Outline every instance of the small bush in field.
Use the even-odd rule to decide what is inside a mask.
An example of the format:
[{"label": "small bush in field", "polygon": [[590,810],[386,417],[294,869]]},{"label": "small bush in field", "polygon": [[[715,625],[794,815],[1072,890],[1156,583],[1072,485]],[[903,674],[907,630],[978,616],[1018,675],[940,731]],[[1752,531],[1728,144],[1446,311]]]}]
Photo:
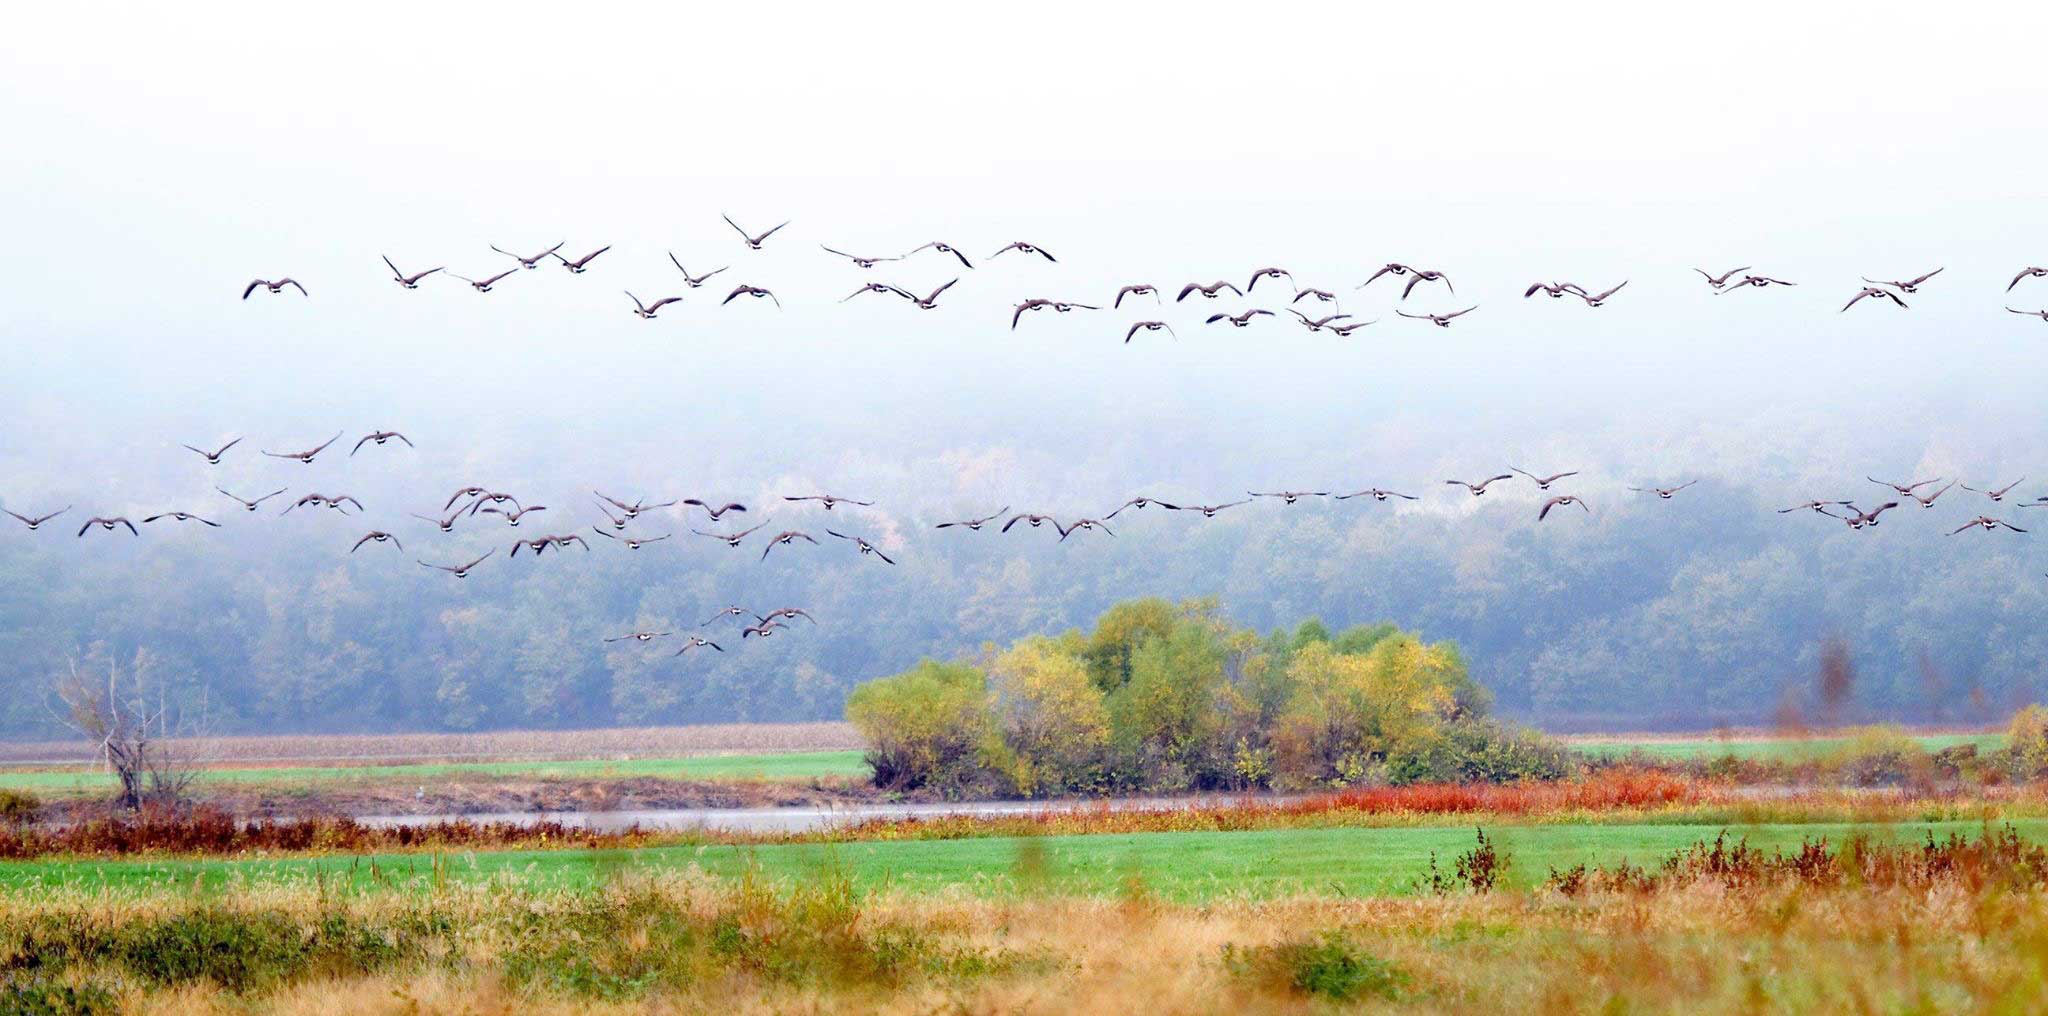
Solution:
[{"label": "small bush in field", "polygon": [[42,803],[36,795],[27,791],[8,789],[0,789],[0,823],[16,826],[22,826],[35,823],[41,816]]},{"label": "small bush in field", "polygon": [[1331,930],[1314,939],[1289,941],[1261,947],[1243,948],[1226,945],[1223,959],[1225,967],[1236,977],[1338,1002],[1370,997],[1397,1000],[1410,984],[1410,977],[1396,965],[1370,954],[1339,930]]},{"label": "small bush in field", "polygon": [[1827,763],[1848,783],[1863,786],[1898,784],[1928,771],[1931,765],[1928,753],[1922,746],[1896,727],[1866,727],[1855,732],[1848,742],[1831,754]]},{"label": "small bush in field", "polygon": [[0,984],[0,1012],[13,1016],[94,1016],[119,1012],[115,996],[109,989],[94,983],[74,985],[39,979],[10,978]]},{"label": "small bush in field", "polygon": [[1476,830],[1477,844],[1472,850],[1462,853],[1454,859],[1452,872],[1447,875],[1440,869],[1434,852],[1430,856],[1428,869],[1420,886],[1435,895],[1446,895],[1460,889],[1483,895],[1499,887],[1512,863],[1510,856],[1500,853],[1481,827]]},{"label": "small bush in field", "polygon": [[2048,709],[2040,705],[2028,705],[2015,714],[2009,726],[2007,752],[2014,775],[2024,778],[2033,778],[2048,771]]}]

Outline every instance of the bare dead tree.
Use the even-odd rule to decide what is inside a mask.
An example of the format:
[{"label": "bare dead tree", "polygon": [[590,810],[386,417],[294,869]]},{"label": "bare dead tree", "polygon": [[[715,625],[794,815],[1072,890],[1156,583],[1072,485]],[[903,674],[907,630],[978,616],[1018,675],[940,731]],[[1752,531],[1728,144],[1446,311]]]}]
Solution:
[{"label": "bare dead tree", "polygon": [[203,693],[195,713],[172,706],[162,685],[150,688],[148,652],[136,650],[124,683],[120,662],[109,657],[104,684],[74,657],[68,658],[66,673],[57,679],[54,694],[61,707],[44,704],[58,722],[94,743],[96,753],[119,783],[116,807],[135,811],[147,803],[174,806],[183,801],[203,769],[204,751],[209,739],[206,698]]}]

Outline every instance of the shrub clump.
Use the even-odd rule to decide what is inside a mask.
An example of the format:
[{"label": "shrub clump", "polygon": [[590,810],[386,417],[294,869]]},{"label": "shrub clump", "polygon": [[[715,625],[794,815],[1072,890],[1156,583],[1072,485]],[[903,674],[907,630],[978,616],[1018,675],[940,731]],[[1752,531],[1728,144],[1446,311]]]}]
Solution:
[{"label": "shrub clump", "polygon": [[1234,977],[1271,988],[1334,1001],[1351,1001],[1367,997],[1398,1001],[1412,982],[1410,976],[1394,964],[1369,953],[1340,930],[1331,929],[1316,937],[1253,947],[1225,946],[1222,964]]}]

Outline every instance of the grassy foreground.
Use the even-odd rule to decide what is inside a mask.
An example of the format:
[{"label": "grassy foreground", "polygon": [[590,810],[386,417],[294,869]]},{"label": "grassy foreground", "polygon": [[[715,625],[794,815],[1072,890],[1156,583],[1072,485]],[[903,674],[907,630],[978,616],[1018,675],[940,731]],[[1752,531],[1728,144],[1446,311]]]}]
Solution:
[{"label": "grassy foreground", "polygon": [[[1235,832],[1179,832],[776,844],[660,846],[635,849],[554,849],[241,859],[51,860],[0,863],[0,891],[12,894],[56,890],[321,884],[362,889],[387,888],[414,891],[508,879],[531,889],[586,889],[628,874],[672,873],[694,869],[722,878],[749,874],[796,883],[843,876],[857,891],[1010,896],[1023,892],[1109,897],[1139,885],[1165,899],[1197,903],[1229,898],[1265,899],[1307,893],[1343,897],[1396,896],[1413,892],[1433,854],[1442,866],[1473,844],[1473,828],[1465,825],[1270,829]],[[1649,824],[1497,824],[1488,834],[1516,859],[1505,884],[1526,887],[1555,867],[1643,864],[1721,833],[1719,825]],[[1832,822],[1763,824],[1730,828],[1727,837],[1763,850],[1796,851],[1804,840],[1842,842],[1854,832],[1908,846],[1953,832],[1969,836],[1984,824],[1954,821],[1876,825]],[[2048,839],[2048,819],[2015,819],[2010,826],[2029,840]]]}]

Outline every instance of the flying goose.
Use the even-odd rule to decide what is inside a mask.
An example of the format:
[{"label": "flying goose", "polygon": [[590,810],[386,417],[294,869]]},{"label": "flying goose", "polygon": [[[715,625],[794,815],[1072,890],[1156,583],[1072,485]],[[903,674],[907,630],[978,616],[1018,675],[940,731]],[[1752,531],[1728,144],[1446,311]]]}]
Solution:
[{"label": "flying goose", "polygon": [[614,530],[623,531],[627,526],[629,519],[615,516],[600,502],[598,506],[608,522]]},{"label": "flying goose", "polygon": [[712,277],[727,270],[729,266],[723,266],[699,276],[692,276],[688,269],[684,267],[676,256],[672,252],[668,252],[668,256],[684,277],[686,285],[690,288],[699,288]]},{"label": "flying goose", "polygon": [[772,235],[789,224],[788,220],[758,235],[750,235],[727,215],[722,215],[725,221],[741,235],[747,247],[753,250],[762,250],[762,244]]},{"label": "flying goose", "polygon": [[2,511],[23,523],[31,531],[35,531],[44,523],[69,511],[72,506],[68,505],[64,508],[38,517],[25,516],[10,510],[0,509]]},{"label": "flying goose", "polygon": [[1588,307],[1596,308],[1602,306],[1606,300],[1628,284],[1628,279],[1603,292],[1596,294],[1587,294],[1582,291],[1578,294]]},{"label": "flying goose", "polygon": [[1293,505],[1302,498],[1317,496],[1328,496],[1328,491],[1295,491],[1259,492],[1247,491],[1253,497],[1271,497],[1281,499],[1285,505]]},{"label": "flying goose", "polygon": [[1220,280],[1210,284],[1188,283],[1179,292],[1176,298],[1176,302],[1184,301],[1190,294],[1198,292],[1205,298],[1214,299],[1218,297],[1223,289],[1227,289],[1241,297],[1245,294],[1228,281]]},{"label": "flying goose", "polygon": [[1181,510],[1194,511],[1199,513],[1205,518],[1213,518],[1222,510],[1248,503],[1248,499],[1235,501],[1212,505],[1196,505],[1182,506]]},{"label": "flying goose", "polygon": [[384,445],[388,440],[395,438],[399,440],[409,448],[417,447],[401,433],[394,431],[373,431],[359,440],[351,451],[351,457],[367,443],[373,443],[380,446]]},{"label": "flying goose", "polygon": [[1353,322],[1342,324],[1328,324],[1324,326],[1325,330],[1331,331],[1342,337],[1348,337],[1350,333],[1364,327],[1377,323],[1377,318],[1372,320]]},{"label": "flying goose", "polygon": [[1826,509],[1832,506],[1847,506],[1851,502],[1840,500],[1829,501],[1819,500],[1811,500],[1807,502],[1776,511],[1780,514],[1809,510],[1824,514],[1831,514]]},{"label": "flying goose", "polygon": [[773,622],[783,618],[803,617],[813,624],[817,624],[816,619],[806,611],[801,608],[791,607],[783,607],[769,612],[764,615],[756,615],[757,621],[761,623]]},{"label": "flying goose", "polygon": [[864,556],[871,555],[881,559],[885,563],[893,565],[895,562],[871,543],[862,537],[840,533],[828,528],[827,532],[830,536],[854,542],[860,554]]},{"label": "flying goose", "polygon": [[1125,509],[1133,509],[1142,510],[1153,505],[1169,510],[1181,510],[1179,506],[1160,500],[1142,496],[1138,496],[1128,500],[1106,515],[1104,519],[1113,519]]},{"label": "flying goose", "polygon": [[1590,507],[1577,495],[1560,495],[1549,499],[1543,504],[1539,512],[1539,521],[1545,519],[1552,508],[1562,506],[1577,505],[1590,514]]},{"label": "flying goose", "polygon": [[1951,480],[1949,484],[1924,497],[1916,493],[1911,493],[1907,495],[1915,500],[1924,508],[1931,508],[1936,500],[1944,493],[1958,484]]},{"label": "flying goose", "polygon": [[748,616],[752,613],[735,604],[727,606],[716,613],[710,618],[700,623],[700,627],[706,626],[724,617],[741,617]]},{"label": "flying goose", "polygon": [[185,443],[181,446],[202,456],[210,466],[219,464],[221,458],[227,451],[244,439],[238,436],[210,453],[200,448]]},{"label": "flying goose", "polygon": [[1917,292],[1918,287],[1942,272],[1945,268],[1938,268],[1929,272],[1910,280],[1885,282],[1864,277],[1863,281],[1870,284],[1888,286],[1903,293],[1912,294]]},{"label": "flying goose", "polygon": [[891,293],[915,300],[915,298],[899,288],[889,284],[878,282],[868,282],[838,302],[847,302],[858,296],[868,292]]},{"label": "flying goose", "polygon": [[464,515],[468,509],[457,509],[457,510],[445,519],[416,513],[411,513],[415,518],[432,523],[443,533],[451,533],[456,521]]},{"label": "flying goose", "polygon": [[465,564],[454,566],[431,564],[422,560],[418,561],[421,566],[447,572],[459,579],[466,578],[469,572],[495,553],[495,547],[478,558]]},{"label": "flying goose", "polygon": [[630,504],[596,491],[592,492],[619,509],[627,520],[635,519],[639,514],[655,509],[672,506],[676,504],[674,500],[652,504],[645,503],[643,499]]},{"label": "flying goose", "polygon": [[1994,489],[1984,488],[1974,488],[1967,485],[1961,485],[1963,490],[1985,494],[1992,502],[2002,502],[2006,494],[2025,480],[2025,476],[2001,488]]},{"label": "flying goose", "polygon": [[2008,306],[2006,309],[2012,313],[2027,316],[2033,316],[2038,317],[2045,321],[2048,321],[2048,309],[2028,311],[2012,308]]},{"label": "flying goose", "polygon": [[1276,267],[1265,267],[1255,270],[1250,276],[1244,291],[1248,293],[1254,290],[1257,282],[1264,278],[1286,278],[1292,288],[1296,284],[1294,278],[1287,269]]},{"label": "flying goose", "polygon": [[932,249],[938,252],[955,256],[964,267],[972,269],[973,265],[958,249],[944,242],[933,241],[912,249],[906,253],[905,257],[926,249]]},{"label": "flying goose", "polygon": [[1511,471],[1529,477],[1542,490],[1548,490],[1551,484],[1558,480],[1579,474],[1576,470],[1557,473],[1546,477],[1540,476],[1518,467],[1511,467]]},{"label": "flying goose", "polygon": [[296,460],[306,464],[311,464],[316,456],[341,437],[341,432],[337,432],[333,437],[310,450],[296,453],[279,453],[267,451],[262,451],[265,456]]},{"label": "flying goose", "polygon": [[94,517],[87,520],[76,535],[81,537],[96,524],[103,530],[112,531],[118,525],[127,527],[133,535],[139,536],[139,532],[133,523],[124,517]]},{"label": "flying goose", "polygon": [[511,527],[517,527],[525,515],[534,512],[547,510],[546,506],[539,505],[521,507],[508,511],[495,507],[488,507],[480,509],[484,513],[500,514]]},{"label": "flying goose", "polygon": [[1727,271],[1718,276],[1712,275],[1703,270],[1697,268],[1693,269],[1705,278],[1710,287],[1718,291],[1726,287],[1729,283],[1730,278],[1737,273],[1748,270],[1751,266],[1741,266]]},{"label": "flying goose", "polygon": [[977,532],[985,525],[1001,517],[1009,511],[1009,506],[1005,506],[986,516],[959,521],[951,521],[938,524],[935,528],[964,527]]},{"label": "flying goose", "polygon": [[468,514],[475,515],[481,510],[491,510],[483,507],[487,504],[497,506],[501,506],[508,503],[516,510],[521,507],[519,500],[507,493],[486,491],[476,497],[467,508]]},{"label": "flying goose", "polygon": [[1774,285],[1785,286],[1794,286],[1798,284],[1768,276],[1745,275],[1740,279],[1717,290],[1717,295],[1724,295],[1729,292],[1745,288],[1763,288]]},{"label": "flying goose", "polygon": [[1021,241],[1014,241],[1001,248],[989,256],[986,260],[990,260],[1006,252],[1014,250],[1022,253],[1039,255],[1049,262],[1057,261],[1046,249]]},{"label": "flying goose", "polygon": [[297,507],[310,505],[330,507],[347,515],[344,504],[353,504],[359,512],[364,510],[362,504],[356,499],[348,495],[330,496],[317,493],[312,493],[302,497],[279,514],[288,514]]},{"label": "flying goose", "polygon": [[636,304],[632,312],[639,318],[650,320],[655,318],[661,308],[669,304],[680,302],[683,298],[679,296],[662,297],[656,300],[651,304],[644,303],[635,295],[628,291],[622,291]]},{"label": "flying goose", "polygon": [[2013,532],[2024,533],[2029,531],[2002,520],[1987,516],[1980,516],[1948,533],[1952,536],[1973,528],[1981,528],[1987,531],[1995,531],[2001,526]]},{"label": "flying goose", "polygon": [[[486,488],[479,486],[465,486],[457,490],[444,505],[444,511],[452,508],[455,502],[464,497],[470,497],[474,498],[481,497],[489,492]],[[465,505],[465,510],[469,507]]]},{"label": "flying goose", "polygon": [[693,634],[683,646],[675,655],[680,656],[695,648],[708,647],[723,653],[722,648],[716,643]]},{"label": "flying goose", "polygon": [[866,257],[860,257],[843,252],[821,244],[823,250],[848,259],[857,267],[864,269],[872,268],[875,264],[885,261],[891,261],[902,260],[904,256]]},{"label": "flying goose", "polygon": [[455,273],[449,272],[451,276],[462,280],[472,286],[474,290],[480,293],[489,293],[496,283],[509,276],[516,274],[521,269],[509,269],[481,280],[474,279]]},{"label": "flying goose", "polygon": [[919,309],[926,310],[935,309],[936,301],[941,294],[960,281],[956,278],[937,287],[929,294],[920,298],[908,292],[897,290],[899,294],[911,300]]},{"label": "flying goose", "polygon": [[294,279],[287,277],[273,281],[261,279],[252,280],[246,287],[241,297],[244,301],[259,287],[266,288],[269,293],[274,294],[280,293],[286,285],[297,288],[303,296],[307,294],[305,287]]},{"label": "flying goose", "polygon": [[541,261],[550,256],[554,256],[567,241],[557,243],[552,247],[530,258],[518,255],[493,245],[490,246],[493,251],[512,257],[519,262],[522,269],[534,269]]},{"label": "flying goose", "polygon": [[1898,507],[1899,502],[1894,501],[1885,503],[1870,511],[1865,511],[1852,504],[1848,506],[1854,513],[1843,518],[1850,529],[1857,530],[1868,527],[1874,527],[1879,524],[1879,516],[1885,511]]},{"label": "flying goose", "polygon": [[1124,342],[1127,345],[1139,330],[1152,331],[1164,330],[1177,339],[1177,335],[1169,325],[1163,321],[1150,320],[1135,322],[1127,332]]},{"label": "flying goose", "polygon": [[827,494],[819,495],[793,496],[783,496],[785,501],[795,502],[814,501],[820,502],[825,509],[829,511],[839,504],[851,504],[857,506],[873,506],[875,502],[859,500]]},{"label": "flying goose", "polygon": [[743,284],[735,287],[721,303],[721,305],[728,304],[740,296],[744,295],[755,298],[767,298],[774,302],[779,310],[781,306],[779,300],[771,291],[766,288]]},{"label": "flying goose", "polygon": [[557,550],[566,550],[567,546],[573,544],[580,545],[587,553],[590,549],[589,545],[580,535],[572,534],[558,534],[541,537]]},{"label": "flying goose", "polygon": [[803,539],[817,546],[818,541],[808,534],[800,531],[784,531],[769,539],[761,557],[763,561],[776,546],[792,544],[796,539]]},{"label": "flying goose", "polygon": [[715,506],[701,499],[695,497],[683,499],[680,503],[687,506],[692,506],[704,509],[713,521],[719,520],[723,514],[730,512],[746,513],[747,509],[745,505],[737,502],[728,502]]},{"label": "flying goose", "polygon": [[1910,495],[1920,487],[1940,482],[1940,477],[1919,481],[1909,484],[1901,484],[1889,481],[1881,481],[1867,475],[1866,479],[1874,483],[1889,487],[1901,495]]},{"label": "flying goose", "polygon": [[1402,292],[1402,300],[1407,299],[1417,285],[1424,282],[1442,281],[1450,292],[1455,296],[1455,290],[1446,274],[1439,271],[1410,269],[1411,275]]},{"label": "flying goose", "polygon": [[774,630],[788,627],[777,622],[768,622],[742,628],[742,639],[755,636],[766,638],[770,636]]},{"label": "flying goose", "polygon": [[584,272],[589,262],[610,249],[610,245],[606,245],[591,252],[578,259],[570,260],[558,254],[554,255],[564,266],[568,271],[574,274],[580,274]]},{"label": "flying goose", "polygon": [[1006,533],[1020,521],[1033,528],[1038,528],[1049,521],[1064,537],[1065,529],[1053,516],[1034,513],[1025,513],[1014,516],[1007,521],[1000,531]]},{"label": "flying goose", "polygon": [[592,530],[602,536],[624,543],[628,550],[636,551],[644,545],[669,539],[672,534],[664,534],[652,537],[627,537],[615,536],[594,525]]},{"label": "flying goose", "polygon": [[1908,306],[1897,294],[1886,288],[1879,286],[1865,286],[1840,309],[1844,312],[1863,299],[1868,298],[1888,299],[1899,307],[1904,309]]},{"label": "flying goose", "polygon": [[198,521],[209,527],[220,528],[220,524],[192,514],[181,511],[171,511],[146,517],[142,520],[142,524],[149,524],[162,519],[170,519],[177,522]]},{"label": "flying goose", "polygon": [[1512,474],[1498,474],[1476,483],[1462,480],[1448,479],[1442,482],[1446,485],[1461,486],[1467,488],[1473,497],[1482,496],[1489,485],[1495,482],[1512,479]]},{"label": "flying goose", "polygon": [[2014,277],[2007,290],[2009,293],[2021,281],[2028,278],[2035,278],[2048,277],[2048,268],[2030,266],[2023,269]]},{"label": "flying goose", "polygon": [[384,261],[393,273],[394,279],[405,289],[417,289],[419,281],[432,274],[443,271],[444,267],[437,267],[408,276],[399,270],[387,256],[382,256]]},{"label": "flying goose", "polygon": [[515,539],[508,556],[515,559],[522,548],[530,549],[536,558],[540,557],[546,549],[554,545],[552,537],[544,535],[533,539],[521,540]]},{"label": "flying goose", "polygon": [[1075,532],[1087,530],[1099,530],[1110,536],[1115,537],[1114,532],[1107,527],[1102,520],[1085,518],[1076,520],[1064,528],[1059,542],[1063,542]]},{"label": "flying goose", "polygon": [[1387,263],[1377,270],[1356,288],[1361,289],[1367,288],[1370,284],[1383,275],[1388,275],[1398,277],[1408,275],[1413,269],[1403,264],[1397,263]]},{"label": "flying goose", "polygon": [[1567,294],[1585,296],[1585,290],[1576,284],[1568,282],[1552,282],[1533,282],[1524,292],[1525,299],[1532,297],[1539,291],[1544,292],[1553,299],[1560,298]]},{"label": "flying goose", "polygon": [[1144,295],[1149,294],[1155,296],[1155,302],[1161,300],[1156,286],[1149,284],[1133,284],[1121,287],[1118,291],[1113,302],[1113,309],[1120,309],[1122,299],[1127,296]]},{"label": "flying goose", "polygon": [[402,553],[403,549],[402,544],[395,535],[379,530],[371,530],[358,540],[351,548],[351,555],[366,542],[376,542],[380,543],[389,542],[394,544]]},{"label": "flying goose", "polygon": [[1294,303],[1305,297],[1314,297],[1318,302],[1334,304],[1338,301],[1336,295],[1331,291],[1315,288],[1298,288],[1295,297],[1289,302]]},{"label": "flying goose", "polygon": [[1275,316],[1271,311],[1260,309],[1251,309],[1236,315],[1224,313],[1213,314],[1206,319],[1205,323],[1212,324],[1222,321],[1227,321],[1233,326],[1239,328],[1247,327],[1253,318],[1260,315]]},{"label": "flying goose", "polygon": [[1335,495],[1335,500],[1345,500],[1368,495],[1377,501],[1385,501],[1390,497],[1396,497],[1409,500],[1420,500],[1417,496],[1381,489],[1375,487],[1349,494]]},{"label": "flying goose", "polygon": [[1697,483],[1697,478],[1678,485],[1667,487],[1652,487],[1646,488],[1630,486],[1630,491],[1654,493],[1659,499],[1670,499],[1679,491]]},{"label": "flying goose", "polygon": [[737,533],[725,534],[697,530],[693,528],[690,530],[693,534],[713,538],[724,542],[730,547],[736,548],[740,546],[743,539],[754,532],[764,527],[768,523],[766,519],[763,522]]},{"label": "flying goose", "polygon": [[1457,311],[1443,314],[1410,314],[1405,311],[1397,309],[1397,314],[1404,317],[1427,320],[1439,327],[1448,328],[1452,319],[1456,318],[1477,309],[1477,305]]},{"label": "flying goose", "polygon": [[651,631],[635,631],[620,636],[603,638],[603,642],[607,643],[630,640],[644,643],[670,635],[672,632],[663,631],[659,632]]},{"label": "flying goose", "polygon": [[1307,329],[1312,332],[1318,332],[1329,326],[1334,322],[1351,317],[1351,315],[1343,313],[1332,314],[1319,319],[1312,319],[1289,306],[1288,312],[1294,314]]},{"label": "flying goose", "polygon": [[1015,330],[1024,313],[1051,306],[1053,301],[1044,299],[1028,298],[1021,303],[1014,306],[1011,330]]}]

